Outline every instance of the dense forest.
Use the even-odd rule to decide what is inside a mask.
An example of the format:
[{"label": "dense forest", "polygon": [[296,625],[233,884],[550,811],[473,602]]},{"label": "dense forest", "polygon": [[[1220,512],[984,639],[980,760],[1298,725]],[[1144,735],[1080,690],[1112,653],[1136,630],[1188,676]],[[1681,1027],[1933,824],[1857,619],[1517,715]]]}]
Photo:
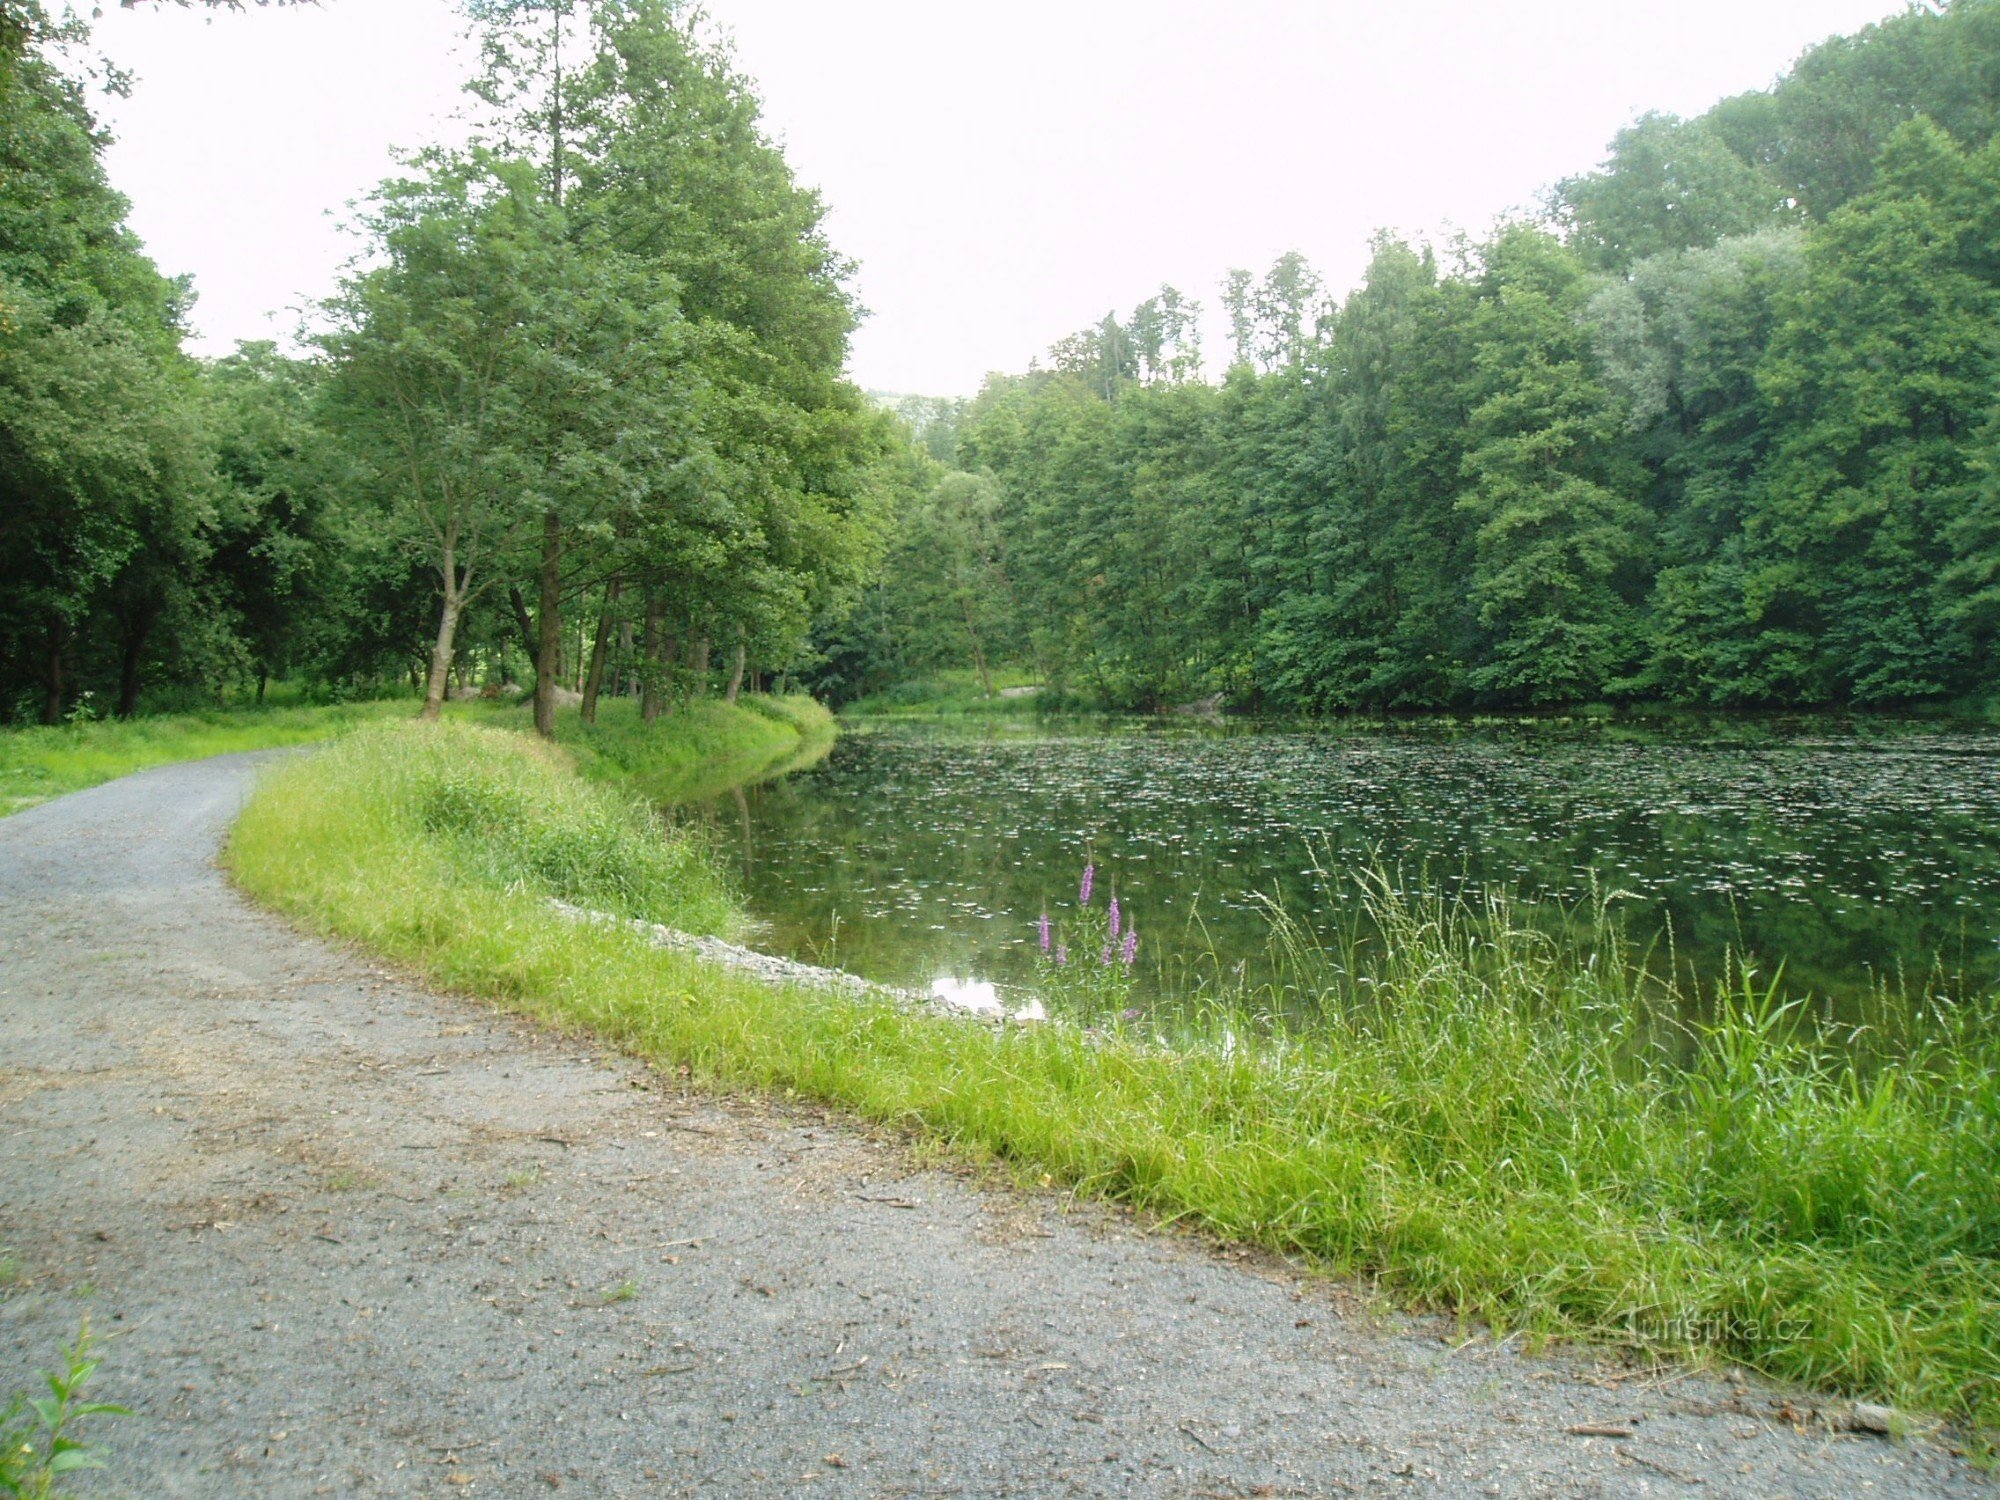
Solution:
[{"label": "dense forest", "polygon": [[1243,708],[1314,712],[1631,702],[1796,706],[1990,702],[2000,671],[2000,0],[1924,6],[1809,51],[1783,80],[1689,120],[1649,114],[1618,134],[1602,167],[1553,186],[1542,211],[1471,243],[1378,239],[1363,284],[1336,300],[1298,254],[1221,287],[1231,345],[1211,379],[1200,304],[1172,288],[1057,343],[1043,367],[992,379],[974,400],[871,403],[843,375],[857,308],[817,196],[796,182],[723,43],[674,0],[465,0],[485,42],[468,144],[418,152],[358,210],[364,245],[298,353],[259,343],[212,361],[184,351],[192,288],[149,261],[105,172],[82,29],[32,0],[0,2],[0,720],[50,722],[302,681],[327,694],[531,690],[544,728],[562,694],[635,693],[657,714],[683,695],[784,678],[840,700],[948,669],[1029,672],[1058,698],[1145,709],[1210,698]]},{"label": "dense forest", "polygon": [[1792,706],[1991,701],[2000,670],[2000,3],[1959,0],[1911,11],[1808,52],[1775,88],[1726,100],[1695,120],[1649,114],[1618,134],[1602,167],[1556,185],[1535,221],[1503,224],[1482,241],[1435,246],[1379,238],[1363,284],[1336,302],[1296,254],[1259,277],[1232,271],[1221,295],[1232,337],[1221,379],[1204,380],[1198,309],[1174,288],[1057,344],[1043,369],[993,379],[971,403],[907,402],[929,469],[879,582],[826,647],[831,690],[865,694],[940,668],[1022,667],[1075,698],[1143,708],[1203,699],[1296,711],[1519,707],[1616,701]]},{"label": "dense forest", "polygon": [[44,6],[6,0],[0,50],[0,717],[48,722],[242,690],[281,676],[356,695],[405,681],[435,709],[446,692],[514,682],[532,693],[544,729],[560,693],[637,692],[655,714],[682,692],[735,688],[800,660],[812,625],[837,615],[874,565],[902,444],[900,429],[842,376],[856,311],[817,196],[796,183],[725,48],[667,0],[610,0],[586,6],[467,0],[485,60],[469,91],[475,129],[467,146],[417,152],[357,210],[365,244],[297,357],[261,343],[209,362],[183,352],[191,287],[161,274],[128,229],[89,106],[87,36]]}]

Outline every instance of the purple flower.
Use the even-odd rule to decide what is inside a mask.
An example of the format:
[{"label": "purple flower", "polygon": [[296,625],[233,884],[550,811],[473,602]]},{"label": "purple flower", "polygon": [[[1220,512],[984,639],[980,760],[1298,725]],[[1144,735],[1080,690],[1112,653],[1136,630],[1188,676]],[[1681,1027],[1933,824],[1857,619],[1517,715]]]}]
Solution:
[{"label": "purple flower", "polygon": [[1127,1022],[1135,1022],[1142,1018],[1143,1012],[1137,1008],[1127,1008],[1121,1012],[1121,1019]]},{"label": "purple flower", "polygon": [[1100,960],[1101,964],[1107,967],[1113,963],[1113,944],[1107,941],[1103,947]]},{"label": "purple flower", "polygon": [[1056,951],[1056,962],[1059,967],[1066,966],[1068,962],[1068,950],[1066,944],[1058,944]]},{"label": "purple flower", "polygon": [[1119,901],[1114,894],[1109,904],[1109,937],[1114,940],[1119,937],[1121,928],[1121,913]]},{"label": "purple flower", "polygon": [[1082,877],[1079,895],[1079,904],[1086,906],[1090,904],[1094,881],[1094,863],[1089,863],[1086,867]]},{"label": "purple flower", "polygon": [[1127,931],[1122,950],[1122,961],[1127,968],[1131,968],[1135,962],[1138,940],[1136,927]]},{"label": "purple flower", "polygon": [[1039,918],[1038,926],[1039,942],[1041,951],[1046,954],[1051,950],[1051,928],[1048,916],[1045,912]]}]

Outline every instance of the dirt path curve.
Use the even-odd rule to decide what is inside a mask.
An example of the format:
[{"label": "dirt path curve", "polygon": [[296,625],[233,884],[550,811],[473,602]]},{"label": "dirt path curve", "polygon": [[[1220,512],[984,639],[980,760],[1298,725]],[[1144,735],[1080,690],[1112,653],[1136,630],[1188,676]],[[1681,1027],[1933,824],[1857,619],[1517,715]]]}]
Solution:
[{"label": "dirt path curve", "polygon": [[[1114,1215],[977,1188],[811,1111],[685,1097],[628,1063],[471,1004],[432,995],[246,906],[212,864],[256,758],[234,757],[152,771],[0,821],[0,1236],[20,1265],[0,1299],[0,1384],[16,1388],[88,1314],[107,1342],[103,1390],[139,1413],[99,1429],[116,1454],[101,1491],[138,1497],[469,1496],[1636,1494],[1871,1496],[1993,1493],[1938,1449],[1795,1427],[1779,1393],[1575,1358],[1547,1360],[1366,1314],[1333,1289],[1132,1226]],[[1567,1434],[1579,1424],[1630,1426],[1630,1439]]]}]

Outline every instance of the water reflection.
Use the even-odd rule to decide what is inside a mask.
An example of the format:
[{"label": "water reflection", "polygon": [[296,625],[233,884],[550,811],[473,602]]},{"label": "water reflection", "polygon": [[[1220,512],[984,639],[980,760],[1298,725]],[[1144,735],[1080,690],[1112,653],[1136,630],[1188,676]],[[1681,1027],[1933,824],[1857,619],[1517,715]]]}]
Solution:
[{"label": "water reflection", "polygon": [[1937,959],[1982,985],[2000,974],[2000,746],[1992,733],[1913,724],[1733,720],[1656,728],[1569,722],[1424,723],[1300,731],[1121,725],[1002,730],[899,726],[850,732],[820,764],[696,809],[739,858],[746,891],[771,950],[923,990],[940,976],[977,975],[1004,985],[1032,980],[1038,914],[1074,898],[1077,873],[1091,857],[1146,935],[1149,971],[1202,951],[1254,964],[1264,944],[1263,897],[1275,896],[1328,932],[1353,915],[1320,903],[1314,861],[1382,861],[1438,882],[1499,882],[1573,901],[1597,891],[1629,893],[1634,928],[1669,933],[1677,960],[1712,975],[1730,949],[1767,970],[1783,959],[1791,987],[1852,995],[1876,973],[1926,969]]},{"label": "water reflection", "polygon": [[997,985],[987,981],[945,976],[934,980],[930,988],[931,997],[949,1009],[975,1015],[1009,1019],[1018,1022],[1033,1022],[1047,1020],[1047,1012],[1039,998],[1028,996],[1011,1005],[1003,1001]]}]

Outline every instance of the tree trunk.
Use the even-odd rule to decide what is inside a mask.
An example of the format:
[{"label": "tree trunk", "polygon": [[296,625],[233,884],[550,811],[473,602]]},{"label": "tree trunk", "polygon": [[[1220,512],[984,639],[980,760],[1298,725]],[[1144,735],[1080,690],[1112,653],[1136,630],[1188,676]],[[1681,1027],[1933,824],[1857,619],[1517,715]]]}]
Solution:
[{"label": "tree trunk", "polygon": [[42,719],[45,725],[53,726],[62,723],[64,698],[63,657],[67,642],[68,632],[66,623],[54,616],[46,627],[46,690]]},{"label": "tree trunk", "polygon": [[646,594],[643,633],[643,655],[640,672],[642,697],[641,716],[644,723],[652,723],[659,717],[662,706],[663,681],[662,640],[665,605],[657,591]]},{"label": "tree trunk", "polygon": [[463,600],[456,585],[455,569],[448,553],[445,564],[450,581],[445,585],[438,630],[431,657],[425,700],[420,715],[421,720],[432,721],[439,719],[448,688],[450,671],[455,653],[455,635],[463,605]]},{"label": "tree trunk", "polygon": [[554,737],[555,697],[561,654],[560,596],[562,532],[560,516],[552,510],[545,513],[540,568],[539,633],[534,711],[535,730],[546,740]]},{"label": "tree trunk", "polygon": [[726,691],[726,702],[732,705],[737,703],[745,671],[747,655],[747,644],[739,635],[733,667]]},{"label": "tree trunk", "polygon": [[983,687],[984,696],[990,700],[994,695],[991,677],[978,632],[974,624],[968,594],[961,589],[960,599],[975,661]]},{"label": "tree trunk", "polygon": [[607,653],[611,637],[611,623],[621,592],[621,579],[614,574],[607,587],[605,601],[598,619],[584,686],[580,713],[585,722],[595,724],[598,699],[604,678]]},{"label": "tree trunk", "polygon": [[260,708],[264,704],[269,673],[267,667],[260,663],[258,670],[258,681],[256,703]]},{"label": "tree trunk", "polygon": [[128,719],[135,715],[140,685],[140,675],[145,645],[149,637],[155,616],[153,611],[145,610],[127,624],[121,644],[120,687],[116,712],[118,717]]},{"label": "tree trunk", "polygon": [[538,660],[538,637],[536,628],[519,586],[509,584],[509,598],[516,624],[522,640],[526,660],[531,666]]},{"label": "tree trunk", "polygon": [[620,620],[617,653],[614,659],[614,692],[621,696],[635,696],[638,690],[632,622],[629,617]]},{"label": "tree trunk", "polygon": [[710,635],[704,628],[697,638],[694,650],[693,665],[694,690],[697,696],[706,696],[710,685]]}]

